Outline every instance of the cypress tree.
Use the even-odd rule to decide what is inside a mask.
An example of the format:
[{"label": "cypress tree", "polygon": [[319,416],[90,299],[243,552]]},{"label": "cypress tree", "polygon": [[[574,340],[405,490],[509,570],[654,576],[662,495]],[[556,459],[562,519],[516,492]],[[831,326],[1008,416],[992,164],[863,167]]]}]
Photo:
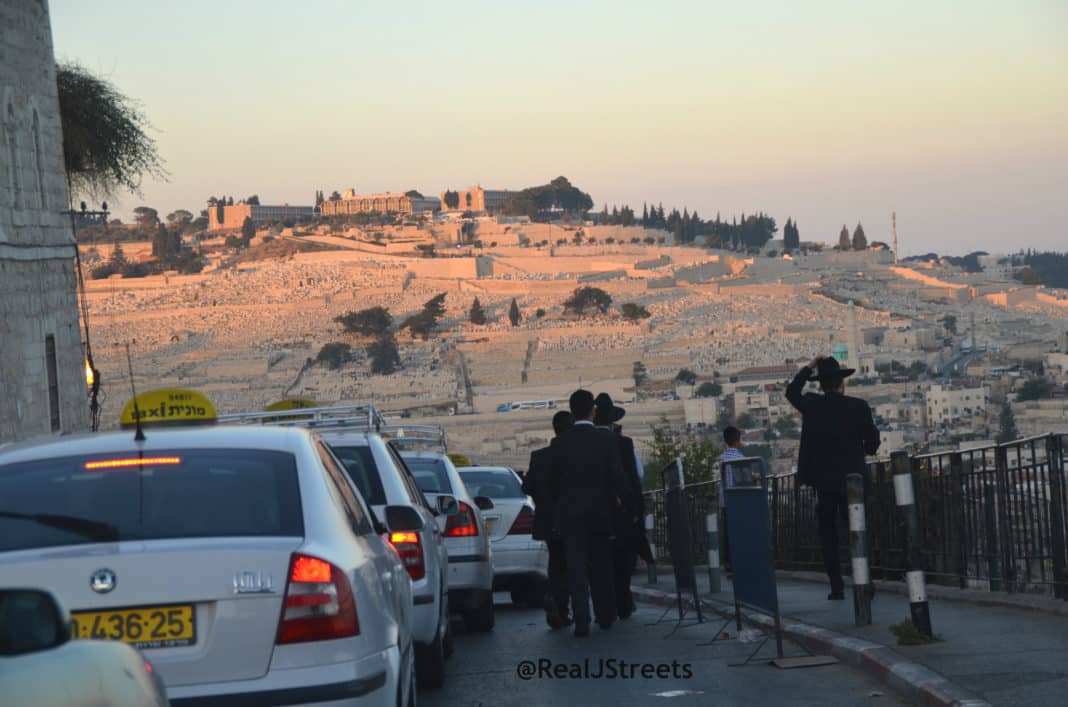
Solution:
[{"label": "cypress tree", "polygon": [[516,299],[513,298],[510,305],[508,314],[510,323],[514,327],[518,326],[521,320],[521,314]]}]

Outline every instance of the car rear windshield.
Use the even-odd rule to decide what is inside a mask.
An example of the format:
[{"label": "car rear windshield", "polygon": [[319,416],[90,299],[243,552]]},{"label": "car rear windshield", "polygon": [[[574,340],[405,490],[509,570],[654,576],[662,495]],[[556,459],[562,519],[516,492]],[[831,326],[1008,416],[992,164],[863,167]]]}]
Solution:
[{"label": "car rear windshield", "polygon": [[448,494],[452,493],[451,485],[445,465],[441,460],[432,458],[421,458],[402,455],[404,461],[412,473],[420,490],[425,493]]},{"label": "car rear windshield", "polygon": [[331,446],[333,452],[343,464],[348,474],[359,490],[365,501],[368,505],[375,506],[386,504],[385,492],[380,477],[378,468],[373,456],[372,450],[367,446]]},{"label": "car rear windshield", "polygon": [[494,499],[502,499],[525,498],[520,482],[512,472],[504,470],[461,470],[460,475],[471,496],[484,496]]},{"label": "car rear windshield", "polygon": [[0,552],[116,540],[252,536],[304,536],[296,461],[291,453],[250,449],[173,450],[55,458],[0,465]]}]

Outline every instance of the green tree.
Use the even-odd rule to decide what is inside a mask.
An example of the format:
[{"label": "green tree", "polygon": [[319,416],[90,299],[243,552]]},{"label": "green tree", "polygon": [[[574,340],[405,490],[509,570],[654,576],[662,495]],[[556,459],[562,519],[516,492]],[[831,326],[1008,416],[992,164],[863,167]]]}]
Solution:
[{"label": "green tree", "polygon": [[241,230],[242,238],[242,245],[247,248],[251,244],[251,240],[255,237],[256,232],[256,228],[254,223],[250,217],[246,216],[242,224]]},{"label": "green tree", "polygon": [[183,228],[191,224],[193,220],[193,214],[187,210],[179,209],[168,214],[166,217],[167,222],[170,226],[178,228]]},{"label": "green tree", "polygon": [[458,209],[460,200],[459,193],[455,191],[447,190],[444,194],[444,200],[445,206],[449,209]]},{"label": "green tree", "polygon": [[1042,284],[1042,280],[1037,271],[1031,267],[1027,266],[1018,271],[1017,276],[1024,285],[1034,286]]},{"label": "green tree", "polygon": [[736,423],[739,428],[743,429],[750,429],[756,426],[755,421],[749,413],[744,413],[737,417]]},{"label": "green tree", "polygon": [[472,324],[479,325],[484,325],[487,321],[485,313],[478,298],[476,297],[471,307],[469,314],[469,320]]},{"label": "green tree", "polygon": [[1044,378],[1034,378],[1026,381],[1022,384],[1018,392],[1017,397],[1017,401],[1032,401],[1051,397],[1056,385]]},{"label": "green tree", "polygon": [[852,238],[852,245],[853,249],[858,251],[867,249],[868,245],[866,236],[863,229],[862,225],[858,222]]},{"label": "green tree", "polygon": [[178,255],[181,249],[181,236],[175,231],[167,229],[162,223],[159,223],[152,239],[152,255],[158,258],[162,264],[166,265],[174,261]]},{"label": "green tree", "polygon": [[635,386],[639,388],[648,382],[649,378],[647,370],[643,362],[639,361],[633,362],[632,372],[632,376]]},{"label": "green tree", "polygon": [[346,332],[369,336],[382,336],[388,331],[393,322],[393,318],[386,308],[380,306],[376,306],[358,311],[352,311],[336,317],[334,321],[341,324]]},{"label": "green tree", "polygon": [[401,325],[402,330],[407,328],[412,334],[426,340],[434,329],[438,321],[443,315],[445,311],[444,301],[447,293],[440,293],[426,302],[420,312],[407,318]]},{"label": "green tree", "polygon": [[140,228],[147,230],[155,228],[159,221],[158,211],[150,207],[140,206],[133,210],[135,220]]},{"label": "green tree", "polygon": [[692,385],[696,383],[697,378],[697,374],[689,369],[683,368],[677,374],[675,378],[676,381],[687,385]]},{"label": "green tree", "polygon": [[951,335],[957,335],[957,317],[951,314],[946,314],[941,321],[946,332]]},{"label": "green tree", "polygon": [[517,327],[521,320],[521,314],[516,299],[513,298],[510,305],[508,316],[512,327]]},{"label": "green tree", "polygon": [[405,192],[405,196],[412,198],[418,198],[420,199],[424,197],[418,190],[412,189]]},{"label": "green tree", "polygon": [[542,317],[546,316],[546,311],[542,308],[538,308],[535,312],[535,317],[539,319],[544,318]]},{"label": "green tree", "polygon": [[125,190],[138,193],[144,176],[165,179],[167,175],[159,156],[156,142],[146,133],[150,128],[149,122],[132,101],[122,94],[109,82],[96,76],[77,64],[61,63],[55,68],[63,139],[63,150],[65,169],[71,194],[108,195]]},{"label": "green tree", "polygon": [[324,345],[317,354],[315,361],[326,365],[331,370],[335,370],[341,367],[351,357],[351,347],[349,344],[340,342],[332,342]]},{"label": "green tree", "polygon": [[573,293],[563,304],[564,311],[574,313],[580,316],[585,315],[588,310],[594,309],[603,314],[607,312],[612,302],[611,296],[602,289],[589,286],[574,289]]},{"label": "green tree", "polygon": [[661,422],[653,427],[653,439],[650,447],[651,453],[646,465],[647,471],[643,485],[647,489],[655,488],[663,482],[660,476],[663,469],[677,458],[681,458],[683,463],[684,481],[689,484],[711,481],[718,477],[718,460],[723,451],[715,437],[707,435],[699,435],[677,432],[671,427],[666,418],[661,418]]},{"label": "green tree", "polygon": [[789,253],[800,248],[800,240],[799,231],[796,225],[789,217],[787,222],[783,229],[784,245],[784,250]]},{"label": "green tree", "polygon": [[1018,439],[1020,435],[1016,427],[1015,418],[1010,404],[1007,400],[1002,405],[999,417],[999,431],[996,437],[997,443],[1003,443]]},{"label": "green tree", "polygon": [[703,398],[708,397],[719,397],[722,393],[722,387],[719,383],[707,381],[700,384],[696,389],[694,393],[695,397]]},{"label": "green tree", "polygon": [[253,194],[245,199],[245,203],[249,205],[253,205],[260,206],[260,199],[257,194]]},{"label": "green tree", "polygon": [[795,438],[799,436],[796,420],[791,416],[787,415],[781,417],[775,422],[774,427],[783,437],[791,438]]},{"label": "green tree", "polygon": [[839,248],[842,250],[848,250],[852,248],[852,243],[847,226],[843,225],[839,237]]},{"label": "green tree", "polygon": [[622,304],[621,308],[622,314],[624,318],[630,321],[636,321],[651,317],[651,314],[642,306],[636,303],[630,302]]},{"label": "green tree", "polygon": [[109,261],[112,266],[120,270],[130,264],[122,248],[121,243],[116,242]]},{"label": "green tree", "polygon": [[367,346],[366,351],[370,359],[371,370],[372,374],[387,375],[396,371],[400,366],[400,357],[396,341],[391,333],[385,332]]}]

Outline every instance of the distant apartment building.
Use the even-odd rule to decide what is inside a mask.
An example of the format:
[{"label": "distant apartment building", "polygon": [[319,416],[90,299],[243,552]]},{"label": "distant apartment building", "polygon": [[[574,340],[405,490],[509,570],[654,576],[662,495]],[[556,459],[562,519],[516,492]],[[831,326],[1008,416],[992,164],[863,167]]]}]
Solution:
[{"label": "distant apartment building", "polygon": [[803,364],[789,364],[787,365],[761,366],[745,368],[733,374],[731,378],[740,384],[747,383],[777,383],[781,384],[793,378]]},{"label": "distant apartment building", "polygon": [[241,228],[246,218],[251,218],[254,224],[291,221],[295,223],[309,221],[315,216],[315,208],[311,206],[271,205],[263,205],[247,204],[243,202],[233,205],[208,206],[208,230],[225,230]]},{"label": "distant apartment building", "polygon": [[[489,190],[476,186],[457,192],[459,196],[458,204],[455,208],[462,211],[483,212],[495,211],[504,206],[510,198],[519,192],[506,190]],[[442,192],[441,197],[441,203],[445,208],[449,208],[446,199],[446,192]]]},{"label": "distant apartment building", "polygon": [[925,400],[927,408],[927,419],[930,425],[950,424],[962,420],[985,414],[990,400],[990,391],[989,386],[968,387],[954,387],[936,384],[931,386],[925,396]]},{"label": "distant apartment building", "polygon": [[733,395],[734,413],[736,418],[747,415],[758,425],[765,427],[773,425],[781,418],[791,414],[792,408],[788,407],[783,394],[784,389],[780,386],[772,384],[762,385],[738,385]]},{"label": "distant apartment building", "polygon": [[342,193],[340,200],[322,202],[320,213],[324,216],[335,216],[354,215],[364,213],[401,214],[418,214],[427,211],[435,211],[441,209],[441,202],[436,198],[399,193],[359,194],[350,189]]}]

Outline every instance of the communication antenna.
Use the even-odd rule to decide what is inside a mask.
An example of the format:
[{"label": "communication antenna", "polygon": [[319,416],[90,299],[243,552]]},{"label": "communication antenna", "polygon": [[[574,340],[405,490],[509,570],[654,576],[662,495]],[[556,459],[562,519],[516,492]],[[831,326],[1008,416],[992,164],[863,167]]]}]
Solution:
[{"label": "communication antenna", "polygon": [[895,266],[898,262],[898,242],[896,230],[896,211],[892,211],[892,230],[893,240],[894,262]]},{"label": "communication antenna", "polygon": [[135,434],[134,441],[145,441],[145,437],[142,426],[141,417],[137,400],[137,395],[134,380],[134,376],[128,341],[125,346],[131,387],[133,398],[133,402],[135,422]]}]

